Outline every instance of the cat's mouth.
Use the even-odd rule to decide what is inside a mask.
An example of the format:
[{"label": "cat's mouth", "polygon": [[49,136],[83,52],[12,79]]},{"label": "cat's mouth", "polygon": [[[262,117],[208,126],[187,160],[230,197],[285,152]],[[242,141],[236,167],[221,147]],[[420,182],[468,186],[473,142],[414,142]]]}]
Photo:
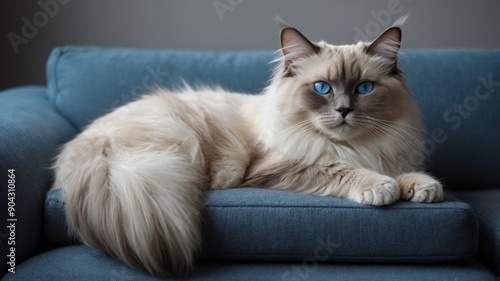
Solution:
[{"label": "cat's mouth", "polygon": [[333,129],[338,129],[342,128],[351,127],[351,126],[346,120],[342,120],[339,124],[333,126]]},{"label": "cat's mouth", "polygon": [[336,139],[342,139],[350,135],[355,126],[355,122],[353,120],[347,119],[338,119],[334,120],[330,119],[331,120],[321,120],[323,121],[320,126],[320,128],[323,127],[322,131],[327,134]]}]

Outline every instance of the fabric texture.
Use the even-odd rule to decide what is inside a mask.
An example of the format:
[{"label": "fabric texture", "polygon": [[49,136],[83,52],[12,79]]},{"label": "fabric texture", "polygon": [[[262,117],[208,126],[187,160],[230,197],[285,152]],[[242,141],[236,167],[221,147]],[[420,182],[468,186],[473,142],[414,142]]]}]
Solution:
[{"label": "fabric texture", "polygon": [[402,62],[410,87],[416,98],[427,126],[426,138],[424,143],[427,153],[427,166],[430,171],[446,183],[446,189],[488,189],[500,187],[500,176],[498,172],[500,153],[498,146],[500,142],[500,69],[500,49],[492,50],[466,49],[444,49],[440,50],[420,50],[408,51],[402,58]]},{"label": "fabric texture", "polygon": [[192,87],[203,86],[215,87],[221,86],[228,90],[247,93],[257,93],[262,90],[271,74],[271,66],[269,62],[273,59],[272,53],[267,51],[236,52],[169,51],[87,47],[64,47],[53,50],[47,65],[47,75],[49,94],[53,103],[71,122],[81,129],[94,119],[108,112],[113,108],[135,99],[144,94],[149,93],[160,87],[172,90],[180,90],[185,84]]},{"label": "fabric texture", "polygon": [[495,277],[485,267],[473,260],[454,263],[401,265],[385,265],[375,264],[371,265],[322,263],[311,259],[305,259],[299,262],[268,263],[264,262],[206,261],[198,263],[193,273],[182,277],[160,278],[133,269],[117,261],[83,245],[69,246],[54,250],[35,257],[20,266],[15,274],[7,274],[2,280],[6,281],[25,280],[55,281],[62,280],[82,281],[93,280],[190,280],[271,281],[299,281],[303,280],[328,281],[439,281],[447,280],[452,281],[466,280],[483,281],[494,281]]},{"label": "fabric texture", "polygon": [[[0,217],[5,227],[11,223],[15,223],[15,245],[9,245],[4,235],[0,243],[0,264],[2,272],[7,272],[7,255],[10,251],[10,247],[15,246],[15,258],[17,264],[35,254],[43,238],[43,213],[45,194],[52,178],[50,167],[60,145],[74,136],[76,130],[55,111],[48,100],[45,87],[38,86],[20,87],[0,92],[0,186],[2,211]],[[10,216],[7,207],[8,169],[14,169],[15,201],[14,212],[15,216]],[[0,232],[10,236],[10,231],[4,227]],[[17,219],[17,221],[7,221],[7,219]]]},{"label": "fabric texture", "polygon": [[[435,262],[459,260],[473,256],[477,248],[478,239],[477,222],[470,206],[462,202],[448,198],[446,202],[437,204],[423,204],[402,202],[386,207],[363,206],[350,200],[252,188],[210,191],[207,196],[203,230],[203,259],[274,260],[301,260],[310,256],[316,256],[321,260],[353,262]],[[61,244],[68,244],[67,229],[64,217],[64,203],[62,190],[52,190],[46,198],[45,221],[48,227],[46,234],[51,241]]]},{"label": "fabric texture", "polygon": [[462,200],[470,204],[473,208],[478,217],[480,233],[479,248],[477,255],[477,258],[481,261],[500,277],[500,189],[493,189],[495,190],[477,191],[471,191],[455,192],[454,194]]}]

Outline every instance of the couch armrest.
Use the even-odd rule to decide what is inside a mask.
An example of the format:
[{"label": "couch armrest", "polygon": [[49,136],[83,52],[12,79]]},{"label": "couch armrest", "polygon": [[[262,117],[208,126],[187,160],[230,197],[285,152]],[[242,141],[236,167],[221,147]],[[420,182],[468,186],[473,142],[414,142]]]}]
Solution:
[{"label": "couch armrest", "polygon": [[[0,215],[0,247],[2,276],[10,266],[6,262],[12,258],[7,257],[11,252],[11,247],[15,247],[15,262],[16,266],[22,261],[37,253],[43,238],[43,207],[46,193],[49,187],[52,177],[50,167],[60,145],[74,136],[77,132],[72,125],[58,114],[54,109],[47,96],[46,88],[41,86],[31,86],[11,89],[0,92]],[[15,199],[10,203],[14,216],[10,216],[8,209],[10,195],[15,195]],[[9,177],[16,177],[10,181],[10,187],[16,187],[9,196]],[[12,223],[15,228],[6,228]],[[8,219],[15,219],[18,221],[8,221]],[[10,174],[9,169],[14,169]]]}]

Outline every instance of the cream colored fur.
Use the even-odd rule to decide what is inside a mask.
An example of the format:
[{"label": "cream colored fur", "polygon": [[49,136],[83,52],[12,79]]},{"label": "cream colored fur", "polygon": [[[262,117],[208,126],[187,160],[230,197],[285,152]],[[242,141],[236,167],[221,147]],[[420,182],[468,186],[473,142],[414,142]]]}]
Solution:
[{"label": "cream colored fur", "polygon": [[[162,275],[182,273],[192,268],[201,241],[200,224],[204,192],[208,189],[220,189],[243,186],[252,186],[347,198],[363,204],[386,205],[400,199],[417,202],[437,202],[443,199],[442,187],[438,181],[420,171],[419,163],[412,163],[410,154],[419,153],[423,129],[419,111],[395,62],[399,44],[397,29],[389,30],[371,44],[361,42],[355,45],[333,46],[324,42],[312,43],[294,29],[286,28],[282,32],[283,53],[270,85],[262,95],[245,95],[217,89],[185,90],[177,94],[163,90],[123,106],[96,120],[74,139],[65,145],[54,166],[56,177],[54,187],[61,187],[65,190],[67,218],[72,232],[85,243],[134,267]],[[319,80],[331,81],[333,92],[327,97],[320,96],[312,91],[312,83]],[[374,92],[364,96],[355,95],[351,86],[366,80],[375,81]],[[346,104],[354,109],[345,118],[335,109]]]}]

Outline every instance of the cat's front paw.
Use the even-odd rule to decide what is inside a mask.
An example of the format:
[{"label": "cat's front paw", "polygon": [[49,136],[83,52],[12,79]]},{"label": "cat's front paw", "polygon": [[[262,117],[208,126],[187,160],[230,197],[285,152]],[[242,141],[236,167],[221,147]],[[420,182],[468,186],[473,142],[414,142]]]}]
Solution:
[{"label": "cat's front paw", "polygon": [[400,191],[398,183],[395,179],[388,176],[377,174],[372,174],[360,180],[362,181],[356,185],[350,193],[350,198],[355,201],[362,204],[379,206],[386,205],[390,204],[396,201],[400,198]]},{"label": "cat's front paw", "polygon": [[404,200],[414,202],[424,202],[428,203],[435,202],[439,202],[443,201],[444,197],[443,187],[440,182],[428,175],[421,173],[408,173],[402,175],[398,177],[398,180],[401,191],[401,199]]}]

